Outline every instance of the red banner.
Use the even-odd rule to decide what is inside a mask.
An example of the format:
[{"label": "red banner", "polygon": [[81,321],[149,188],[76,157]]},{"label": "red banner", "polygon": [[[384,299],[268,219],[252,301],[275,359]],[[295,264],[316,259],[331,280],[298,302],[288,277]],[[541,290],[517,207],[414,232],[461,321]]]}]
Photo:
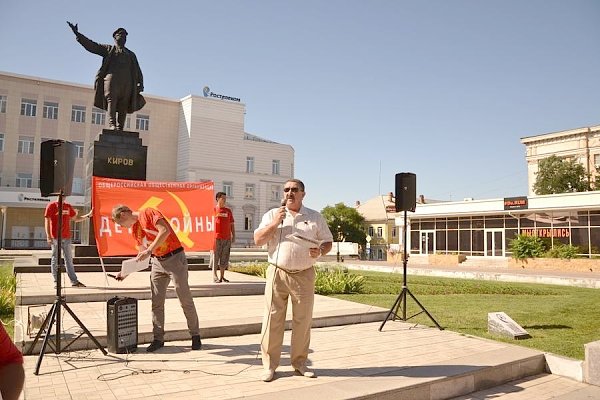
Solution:
[{"label": "red banner", "polygon": [[129,255],[137,254],[136,244],[128,229],[121,227],[113,222],[111,216],[113,207],[120,204],[126,205],[134,211],[149,207],[161,211],[174,230],[186,251],[206,251],[211,249],[214,238],[214,209],[213,182],[163,182],[127,180],[93,177],[92,203],[94,210],[93,216],[96,244],[100,256]]}]

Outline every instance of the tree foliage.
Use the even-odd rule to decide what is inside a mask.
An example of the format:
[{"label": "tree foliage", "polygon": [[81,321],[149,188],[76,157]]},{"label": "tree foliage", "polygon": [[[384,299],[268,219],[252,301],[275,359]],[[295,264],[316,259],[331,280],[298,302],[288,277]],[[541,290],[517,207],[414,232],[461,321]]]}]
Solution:
[{"label": "tree foliage", "polygon": [[539,161],[537,175],[533,190],[538,195],[553,194],[575,192],[582,192],[590,190],[590,184],[583,165],[574,160],[564,159],[553,155],[545,159]]},{"label": "tree foliage", "polygon": [[338,203],[333,206],[326,206],[321,212],[327,223],[333,235],[335,241],[344,241],[357,243],[363,245],[366,243],[366,235],[364,229],[364,217],[361,216],[355,208],[348,207],[342,203]]}]

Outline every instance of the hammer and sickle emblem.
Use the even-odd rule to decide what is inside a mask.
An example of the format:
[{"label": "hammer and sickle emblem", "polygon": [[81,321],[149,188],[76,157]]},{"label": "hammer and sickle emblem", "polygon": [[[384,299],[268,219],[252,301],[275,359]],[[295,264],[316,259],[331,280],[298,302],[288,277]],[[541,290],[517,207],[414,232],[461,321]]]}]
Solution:
[{"label": "hammer and sickle emblem", "polygon": [[[193,247],[194,243],[189,236],[192,230],[186,228],[191,227],[191,216],[189,211],[185,203],[177,196],[171,192],[167,192],[176,202],[179,206],[182,212],[183,220],[183,224],[184,230],[180,230],[176,234],[179,240],[188,248]],[[163,201],[163,199],[153,196],[152,196],[139,208],[151,208],[158,209],[158,207]]]}]

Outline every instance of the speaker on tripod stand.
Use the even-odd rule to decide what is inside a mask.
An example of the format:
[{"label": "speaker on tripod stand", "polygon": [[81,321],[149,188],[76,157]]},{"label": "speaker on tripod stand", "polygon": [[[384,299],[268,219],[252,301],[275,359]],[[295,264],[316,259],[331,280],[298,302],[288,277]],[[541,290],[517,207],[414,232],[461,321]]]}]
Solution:
[{"label": "speaker on tripod stand", "polygon": [[58,139],[54,140],[48,140],[41,143],[40,172],[40,192],[43,197],[48,197],[52,195],[58,195],[62,191],[62,196],[67,196],[71,195],[76,154],[76,146],[71,142]]},{"label": "speaker on tripod stand", "polygon": [[63,196],[71,194],[75,161],[76,149],[73,143],[62,140],[48,140],[41,143],[40,172],[40,191],[42,196],[47,197],[54,195],[58,195],[58,202],[56,252],[57,258],[56,297],[48,314],[26,354],[31,354],[41,335],[45,333],[43,342],[35,368],[34,374],[38,375],[42,360],[51,335],[52,326],[56,323],[55,343],[54,350],[57,355],[69,347],[73,342],[64,347],[61,346],[61,308],[65,309],[103,354],[107,355],[106,351],[75,314],[68,305],[61,291],[61,275],[64,268],[64,263],[61,257],[63,212]]},{"label": "speaker on tripod stand", "polygon": [[[413,173],[404,172],[395,174],[395,206],[396,212],[403,211],[403,284],[402,289],[378,330],[381,331],[388,320],[393,315],[393,319],[398,319],[406,321],[422,313],[426,314],[436,326],[439,330],[444,330],[410,291],[407,284],[407,260],[408,256],[407,235],[407,211],[415,212],[416,208],[416,175]],[[408,294],[422,310],[408,317],[406,303]],[[401,306],[401,315],[397,314]]]}]

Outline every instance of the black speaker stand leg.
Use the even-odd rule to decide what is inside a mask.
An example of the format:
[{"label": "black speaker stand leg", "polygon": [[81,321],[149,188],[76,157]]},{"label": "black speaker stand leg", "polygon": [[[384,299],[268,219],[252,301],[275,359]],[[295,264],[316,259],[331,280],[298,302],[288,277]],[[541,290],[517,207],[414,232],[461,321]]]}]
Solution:
[{"label": "black speaker stand leg", "polygon": [[[430,319],[436,326],[439,330],[443,330],[444,328],[440,326],[437,322],[433,317],[426,309],[417,299],[410,291],[407,287],[406,291],[410,296],[417,304],[421,309]],[[419,312],[418,314],[412,315],[415,316],[421,313]]]},{"label": "black speaker stand leg", "polygon": [[[407,284],[407,240],[407,210],[404,210],[404,224],[403,273],[403,284],[402,289],[378,330],[381,332],[385,324],[392,315],[394,315],[393,319],[399,319],[403,321],[406,321],[424,312],[436,326],[440,330],[444,330],[433,317],[409,290]],[[420,308],[421,311],[407,318],[407,294],[415,301]],[[401,306],[402,308],[402,315],[398,316],[398,311]]]},{"label": "black speaker stand leg", "polygon": [[[403,286],[402,290],[397,297],[395,302],[390,309],[384,320],[379,328],[381,332],[385,324],[390,318],[393,315],[392,321],[398,319],[404,321],[406,321],[422,313],[426,314],[439,330],[444,330],[433,317],[418,300],[410,291],[406,286]],[[407,318],[406,311],[406,307],[407,293],[416,303],[420,307],[421,311],[408,317]],[[398,315],[398,309],[402,306],[402,315]]]},{"label": "black speaker stand leg", "polygon": [[[108,354],[98,341],[75,314],[67,304],[63,298],[54,303],[49,313],[41,327],[26,354],[31,354],[40,336],[44,330],[46,332],[34,372],[35,375],[38,375],[41,364],[49,339],[53,324],[60,318],[61,306],[66,310],[93,342],[96,346],[104,355]],[[61,348],[60,341],[60,332],[56,332],[56,344],[55,353],[59,355],[64,348]]]},{"label": "black speaker stand leg", "polygon": [[58,192],[58,233],[56,255],[57,272],[56,281],[56,298],[48,314],[26,354],[31,354],[41,335],[45,330],[45,335],[35,369],[34,374],[38,376],[41,365],[53,326],[56,320],[55,349],[55,353],[60,354],[63,349],[61,346],[61,306],[65,309],[94,343],[99,350],[105,355],[107,355],[106,351],[70,308],[67,304],[65,299],[61,294],[61,274],[64,266],[61,260],[61,250],[62,242],[60,232],[62,232],[62,222],[63,202],[63,191]]},{"label": "black speaker stand leg", "polygon": [[97,348],[99,350],[105,355],[109,354],[107,352],[98,341],[86,327],[71,309],[66,302],[62,305],[65,309],[77,323],[80,327],[91,340],[93,341]]}]

